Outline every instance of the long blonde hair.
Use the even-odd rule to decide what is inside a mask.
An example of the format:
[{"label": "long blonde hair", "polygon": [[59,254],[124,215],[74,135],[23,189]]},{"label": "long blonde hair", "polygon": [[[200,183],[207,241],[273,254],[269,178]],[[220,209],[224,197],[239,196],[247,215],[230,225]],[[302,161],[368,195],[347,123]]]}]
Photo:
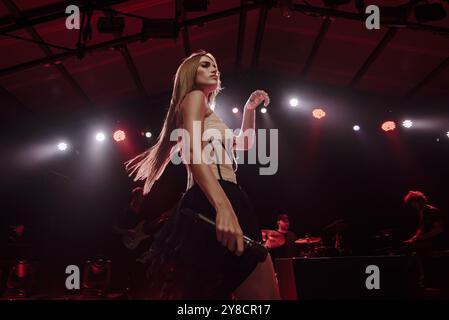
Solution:
[{"label": "long blonde hair", "polygon": [[[170,103],[163,125],[162,129],[155,144],[151,148],[131,159],[125,162],[125,167],[128,172],[130,177],[134,176],[133,181],[145,180],[143,192],[144,195],[148,194],[156,180],[160,177],[171,158],[174,152],[176,152],[177,141],[170,141],[170,135],[172,131],[178,128],[182,125],[182,119],[180,111],[183,98],[191,91],[198,89],[195,82],[197,70],[199,66],[201,57],[206,55],[215,61],[212,55],[203,50],[200,50],[185,58],[179,66],[175,75],[172,95]],[[208,94],[208,104],[213,108],[217,94],[221,91],[220,80],[216,89]]]}]

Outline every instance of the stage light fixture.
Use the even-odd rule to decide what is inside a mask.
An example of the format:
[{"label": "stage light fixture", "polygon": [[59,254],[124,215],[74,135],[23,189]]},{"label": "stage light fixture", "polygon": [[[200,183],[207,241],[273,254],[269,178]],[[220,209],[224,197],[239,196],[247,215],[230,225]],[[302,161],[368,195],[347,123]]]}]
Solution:
[{"label": "stage light fixture", "polygon": [[404,120],[402,124],[403,126],[403,127],[407,128],[411,128],[413,125],[413,121],[411,120]]},{"label": "stage light fixture", "polygon": [[105,139],[106,138],[104,133],[103,132],[99,132],[95,135],[95,139],[100,142],[104,141]]},{"label": "stage light fixture", "polygon": [[414,10],[415,17],[418,22],[423,23],[433,21],[441,20],[446,18],[446,12],[442,4],[438,3],[433,3],[429,4],[415,5]]},{"label": "stage light fixture", "polygon": [[312,113],[313,117],[317,119],[320,119],[326,116],[326,112],[322,109],[321,108],[317,108],[312,111]]},{"label": "stage light fixture", "polygon": [[267,112],[267,108],[263,107],[262,107],[260,111],[261,111],[261,113],[265,114]]},{"label": "stage light fixture", "polygon": [[360,126],[358,125],[354,125],[353,128],[354,131],[360,131]]},{"label": "stage light fixture", "polygon": [[403,6],[399,5],[401,6],[379,6],[380,16],[380,20],[382,24],[393,25],[404,26],[407,20],[408,14],[408,8],[407,6]]},{"label": "stage light fixture", "polygon": [[98,258],[94,260],[87,260],[84,266],[83,280],[82,285],[82,292],[84,297],[93,298],[100,298],[105,296],[109,287],[111,279],[111,260],[105,260],[101,258]]},{"label": "stage light fixture", "polygon": [[11,268],[7,279],[6,286],[6,290],[4,294],[3,293],[3,298],[10,299],[16,299],[25,298],[29,296],[35,285],[35,271],[32,263],[26,260],[18,260]]},{"label": "stage light fixture", "polygon": [[120,142],[125,140],[126,139],[126,135],[124,131],[122,130],[116,130],[113,134],[113,138],[116,142]]},{"label": "stage light fixture", "polygon": [[63,142],[59,142],[57,146],[58,150],[63,151],[67,150],[68,146],[67,143]]},{"label": "stage light fixture", "polygon": [[289,105],[292,107],[297,107],[299,104],[299,100],[296,98],[291,98],[289,101]]},{"label": "stage light fixture", "polygon": [[232,110],[233,113],[236,114],[240,111],[239,110],[237,107],[234,107]]},{"label": "stage light fixture", "polygon": [[381,128],[386,132],[390,131],[394,131],[396,129],[396,125],[394,121],[386,121],[382,124]]}]

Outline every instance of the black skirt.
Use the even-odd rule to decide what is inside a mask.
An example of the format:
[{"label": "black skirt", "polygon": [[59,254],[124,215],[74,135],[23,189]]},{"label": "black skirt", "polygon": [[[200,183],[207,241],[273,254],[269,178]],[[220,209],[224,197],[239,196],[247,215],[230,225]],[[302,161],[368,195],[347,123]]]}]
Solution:
[{"label": "black skirt", "polygon": [[[153,242],[143,261],[148,263],[147,275],[150,281],[150,291],[155,299],[227,299],[231,298],[232,293],[250,274],[255,268],[258,262],[256,257],[245,250],[242,256],[237,256],[217,241],[215,228],[209,226],[197,221],[191,217],[182,213],[182,209],[187,208],[204,215],[214,221],[216,212],[198,185],[197,184],[184,193],[180,201],[170,217],[156,234]],[[223,180],[218,181],[228,197],[236,214],[243,233],[254,240],[261,242],[261,233],[258,219],[246,194],[239,185]]]}]

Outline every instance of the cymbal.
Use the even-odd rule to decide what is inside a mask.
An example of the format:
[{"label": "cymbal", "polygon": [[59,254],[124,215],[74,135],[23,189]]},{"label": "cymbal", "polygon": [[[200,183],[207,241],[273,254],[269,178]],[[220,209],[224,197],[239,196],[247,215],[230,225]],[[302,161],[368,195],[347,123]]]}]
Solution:
[{"label": "cymbal", "polygon": [[300,238],[295,241],[296,244],[310,244],[317,243],[321,241],[321,238],[319,237],[310,237],[308,238]]},{"label": "cymbal", "polygon": [[286,240],[285,236],[279,232],[274,230],[273,230],[266,229],[262,230],[262,235],[264,239],[267,239],[265,243],[265,247],[272,249],[279,247],[285,244]]}]

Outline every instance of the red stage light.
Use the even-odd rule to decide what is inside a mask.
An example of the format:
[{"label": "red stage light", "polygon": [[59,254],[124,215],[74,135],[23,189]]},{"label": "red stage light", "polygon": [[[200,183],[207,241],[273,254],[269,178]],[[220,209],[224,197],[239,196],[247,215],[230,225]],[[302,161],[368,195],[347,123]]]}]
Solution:
[{"label": "red stage light", "polygon": [[124,131],[122,130],[116,130],[113,135],[113,139],[118,142],[125,140],[126,136]]},{"label": "red stage light", "polygon": [[318,118],[316,119],[320,119],[326,116],[326,114],[324,110],[319,108],[320,109],[314,109],[312,112],[313,117]]},{"label": "red stage light", "polygon": [[381,129],[382,127],[382,130],[386,131],[386,132],[395,130],[396,126],[395,122],[393,121],[387,121],[383,123]]}]

